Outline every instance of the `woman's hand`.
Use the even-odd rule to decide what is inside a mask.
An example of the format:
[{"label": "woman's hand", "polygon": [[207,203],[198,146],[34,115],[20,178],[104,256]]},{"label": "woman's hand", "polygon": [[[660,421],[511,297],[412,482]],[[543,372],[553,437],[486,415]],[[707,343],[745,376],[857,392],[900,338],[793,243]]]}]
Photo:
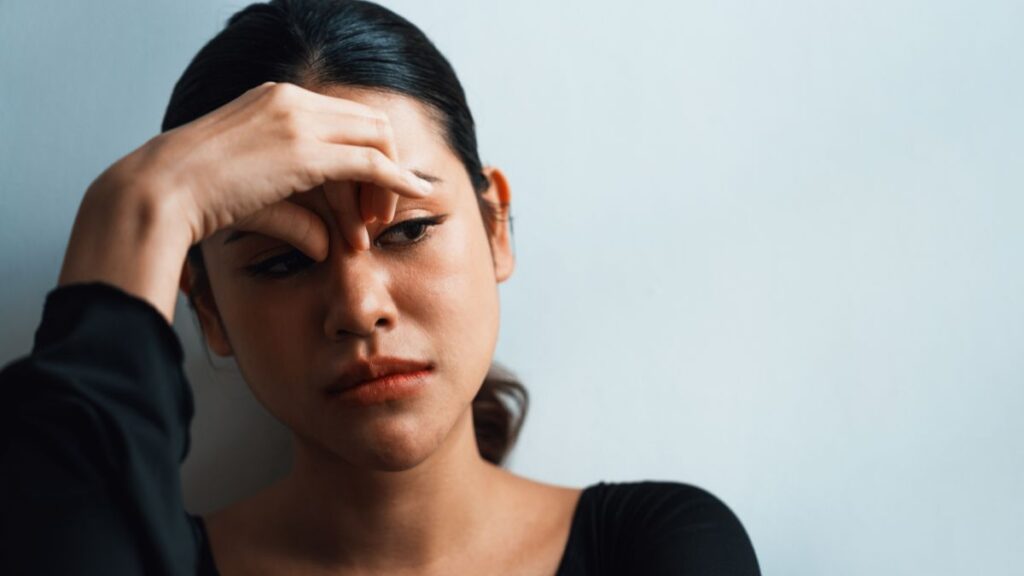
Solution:
[{"label": "woman's hand", "polygon": [[[398,195],[424,197],[431,185],[399,166],[390,123],[384,114],[362,104],[312,92],[294,85],[267,82],[202,117],[155,137],[111,166],[93,182],[82,201],[69,243],[58,285],[88,281],[107,281],[152,302],[171,323],[182,265],[188,248],[228,225],[281,238],[319,262],[326,257],[330,240],[326,224],[314,212],[283,199],[322,186],[347,242],[357,249],[369,249],[369,239],[364,222],[393,220]],[[361,194],[353,182],[365,183]]]},{"label": "woman's hand", "polygon": [[[144,174],[168,193],[177,195],[194,244],[229,225],[280,237],[320,261],[326,256],[328,241],[327,229],[315,214],[293,203],[278,202],[293,194],[323,185],[327,200],[335,211],[344,237],[356,248],[368,249],[370,244],[364,222],[376,219],[386,223],[393,219],[398,195],[421,197],[430,191],[430,184],[400,167],[388,116],[360,103],[319,94],[291,84],[267,83],[250,90],[226,105],[194,121],[156,137],[139,150],[141,165],[132,172]],[[359,192],[353,182],[367,183]]]}]

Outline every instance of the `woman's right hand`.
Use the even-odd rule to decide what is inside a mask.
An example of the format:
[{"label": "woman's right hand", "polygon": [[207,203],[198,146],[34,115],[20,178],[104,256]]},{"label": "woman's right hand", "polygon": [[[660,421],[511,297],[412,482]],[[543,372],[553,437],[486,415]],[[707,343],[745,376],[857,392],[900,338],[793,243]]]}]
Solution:
[{"label": "woman's right hand", "polygon": [[330,240],[327,226],[317,214],[286,198],[322,186],[343,235],[355,249],[369,249],[369,239],[365,224],[376,219],[386,223],[393,219],[398,196],[423,197],[430,193],[430,184],[399,166],[391,126],[385,114],[360,103],[319,94],[291,84],[268,82],[252,89],[227,104],[195,120],[160,134],[113,164],[89,186],[76,217],[58,284],[104,280],[151,302],[171,322],[186,250],[228,225],[283,239],[319,262],[327,256]]},{"label": "woman's right hand", "polygon": [[[316,214],[294,203],[280,201],[295,193],[308,191],[322,185],[345,238],[356,248],[369,249],[369,239],[364,223],[375,219],[387,223],[393,219],[398,195],[421,198],[431,191],[431,185],[398,165],[397,151],[387,115],[357,102],[323,95],[292,84],[267,82],[244,93],[233,101],[193,121],[155,137],[110,169],[126,169],[128,179],[149,181],[156,194],[172,194],[187,224],[193,245],[229,225],[275,236],[291,243],[317,261],[325,258],[329,242],[327,228]],[[357,188],[355,182],[369,184]]]}]

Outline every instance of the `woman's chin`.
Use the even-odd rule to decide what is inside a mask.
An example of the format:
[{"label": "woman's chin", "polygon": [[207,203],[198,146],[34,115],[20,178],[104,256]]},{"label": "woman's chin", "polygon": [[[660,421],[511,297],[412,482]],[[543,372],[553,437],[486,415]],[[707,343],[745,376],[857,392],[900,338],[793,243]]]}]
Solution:
[{"label": "woman's chin", "polygon": [[358,468],[383,471],[396,472],[414,468],[440,450],[446,434],[442,432],[430,432],[423,427],[410,425],[400,426],[393,422],[377,424],[356,437],[360,443],[355,446],[349,446],[352,456],[351,463]]}]

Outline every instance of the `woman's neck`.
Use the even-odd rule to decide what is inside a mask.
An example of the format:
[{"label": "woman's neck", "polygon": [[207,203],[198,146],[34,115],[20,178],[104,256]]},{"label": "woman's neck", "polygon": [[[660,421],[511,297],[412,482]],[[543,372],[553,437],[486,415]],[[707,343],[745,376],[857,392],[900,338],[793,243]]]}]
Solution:
[{"label": "woman's neck", "polygon": [[489,550],[497,532],[493,529],[498,509],[508,499],[503,491],[511,487],[510,474],[480,457],[474,433],[471,410],[467,409],[448,435],[428,457],[407,469],[393,471],[354,466],[320,447],[295,438],[294,463],[290,474],[275,487],[271,516],[276,518],[276,541],[282,543],[297,557],[306,558],[320,567],[331,566],[341,571],[399,574],[405,572],[423,574],[451,564],[453,555],[462,555],[471,550]]}]

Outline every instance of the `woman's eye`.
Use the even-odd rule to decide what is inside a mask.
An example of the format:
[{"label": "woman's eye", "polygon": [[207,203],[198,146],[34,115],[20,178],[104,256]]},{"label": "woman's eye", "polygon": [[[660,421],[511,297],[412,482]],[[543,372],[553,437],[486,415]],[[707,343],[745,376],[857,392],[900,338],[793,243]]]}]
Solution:
[{"label": "woman's eye", "polygon": [[256,264],[245,267],[245,269],[250,275],[260,277],[280,278],[292,275],[316,262],[298,250],[292,250],[281,255],[269,258]]},{"label": "woman's eye", "polygon": [[[379,247],[392,247],[399,248],[420,242],[427,237],[429,228],[443,222],[444,216],[438,216],[406,220],[389,228],[379,235],[374,243]],[[298,250],[294,249],[285,253],[267,259],[255,264],[243,268],[250,276],[269,278],[282,278],[294,275],[317,262]]]},{"label": "woman's eye", "polygon": [[[423,218],[411,219],[395,225],[389,228],[379,235],[374,243],[378,246],[395,246],[399,247],[414,244],[422,240],[427,237],[429,228],[438,224],[443,220],[443,217],[427,217]],[[382,241],[389,238],[389,241]]]}]

